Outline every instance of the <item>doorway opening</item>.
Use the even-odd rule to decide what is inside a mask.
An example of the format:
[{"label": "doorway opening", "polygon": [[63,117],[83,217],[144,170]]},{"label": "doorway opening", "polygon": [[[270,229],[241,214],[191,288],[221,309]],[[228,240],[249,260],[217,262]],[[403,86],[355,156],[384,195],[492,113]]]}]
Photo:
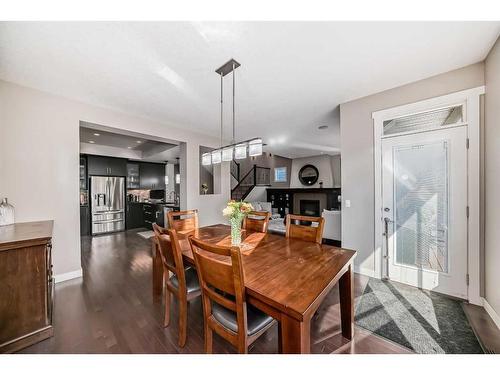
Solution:
[{"label": "doorway opening", "polygon": [[167,211],[180,209],[183,200],[181,196],[182,186],[185,180],[182,176],[181,166],[183,157],[181,142],[126,131],[86,122],[80,122],[80,236],[94,236],[128,230],[151,232],[153,222],[165,227]]}]

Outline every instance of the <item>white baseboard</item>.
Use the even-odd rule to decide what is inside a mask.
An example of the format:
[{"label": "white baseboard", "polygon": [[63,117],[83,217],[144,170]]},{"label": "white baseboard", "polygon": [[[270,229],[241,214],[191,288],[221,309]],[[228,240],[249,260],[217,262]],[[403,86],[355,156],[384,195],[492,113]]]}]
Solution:
[{"label": "white baseboard", "polygon": [[483,300],[483,305],[486,311],[492,319],[498,328],[500,329],[500,317],[497,313],[491,306],[484,297]]},{"label": "white baseboard", "polygon": [[55,282],[56,283],[58,283],[73,279],[82,277],[83,273],[81,267],[80,269],[66,273],[61,274],[57,275],[54,276]]},{"label": "white baseboard", "polygon": [[358,265],[354,265],[354,272],[359,274],[367,276],[376,278],[374,270],[362,267],[356,266]]}]

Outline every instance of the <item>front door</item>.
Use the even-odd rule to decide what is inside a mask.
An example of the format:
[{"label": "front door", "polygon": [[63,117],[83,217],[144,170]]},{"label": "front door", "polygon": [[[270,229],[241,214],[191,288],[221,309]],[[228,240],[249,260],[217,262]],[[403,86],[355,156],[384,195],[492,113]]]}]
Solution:
[{"label": "front door", "polygon": [[467,126],[459,126],[414,134],[390,137],[382,140],[382,193],[383,199],[385,272],[389,279],[418,287],[466,299],[467,295],[467,151],[466,145],[467,135]]}]

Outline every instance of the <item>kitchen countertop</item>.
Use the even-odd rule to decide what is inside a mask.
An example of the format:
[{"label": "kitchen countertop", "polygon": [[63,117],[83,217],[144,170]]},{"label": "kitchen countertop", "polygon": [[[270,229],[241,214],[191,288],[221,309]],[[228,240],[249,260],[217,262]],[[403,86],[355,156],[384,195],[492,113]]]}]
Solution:
[{"label": "kitchen countertop", "polygon": [[177,208],[181,207],[178,204],[172,203],[151,202],[141,202],[129,201],[126,203],[133,204],[144,204],[159,205],[171,207]]}]

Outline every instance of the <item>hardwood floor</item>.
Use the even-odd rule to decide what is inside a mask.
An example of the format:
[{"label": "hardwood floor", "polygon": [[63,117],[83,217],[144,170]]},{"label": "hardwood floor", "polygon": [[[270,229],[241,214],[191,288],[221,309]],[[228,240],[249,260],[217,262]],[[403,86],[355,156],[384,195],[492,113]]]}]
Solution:
[{"label": "hardwood floor", "polygon": [[464,310],[473,330],[478,338],[485,353],[492,354],[500,354],[500,329],[499,329],[483,307],[464,303]]},{"label": "hardwood floor", "polygon": [[[173,311],[170,327],[163,329],[163,309],[161,300],[152,300],[152,264],[150,243],[132,231],[115,234],[82,238],[82,256],[83,278],[56,284],[54,320],[54,337],[25,349],[20,353],[203,353],[203,325],[201,299],[196,299],[189,304],[187,342],[184,348],[177,347],[178,331],[177,304],[174,298],[172,303]],[[322,304],[312,323],[311,330],[311,353],[410,353],[409,350],[357,327],[354,340],[350,342],[341,336],[338,288],[334,288]],[[249,353],[278,353],[278,333],[276,325],[250,346]],[[234,348],[214,334],[213,353],[235,353]],[[355,295],[361,295],[368,278],[355,274]]]}]

